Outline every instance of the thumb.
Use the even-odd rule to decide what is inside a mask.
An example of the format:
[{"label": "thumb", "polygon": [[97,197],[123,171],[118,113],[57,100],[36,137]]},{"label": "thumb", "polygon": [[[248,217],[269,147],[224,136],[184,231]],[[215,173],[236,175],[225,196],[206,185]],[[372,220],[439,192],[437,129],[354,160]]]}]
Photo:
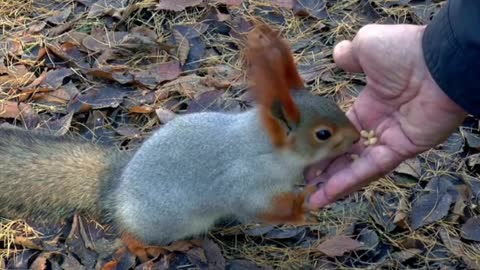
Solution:
[{"label": "thumb", "polygon": [[333,52],[333,57],[335,62],[339,67],[348,72],[362,72],[362,68],[357,58],[352,42],[347,40],[345,40],[335,45]]}]

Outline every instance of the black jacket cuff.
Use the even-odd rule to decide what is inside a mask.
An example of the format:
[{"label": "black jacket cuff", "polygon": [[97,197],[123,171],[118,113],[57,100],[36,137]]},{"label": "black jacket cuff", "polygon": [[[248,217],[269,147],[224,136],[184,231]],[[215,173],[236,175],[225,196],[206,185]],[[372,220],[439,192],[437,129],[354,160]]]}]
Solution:
[{"label": "black jacket cuff", "polygon": [[466,0],[458,1],[450,1],[440,10],[426,29],[422,41],[423,50],[426,64],[433,78],[443,91],[456,103],[469,113],[475,116],[480,116],[480,82],[478,82],[480,75],[480,0]]}]

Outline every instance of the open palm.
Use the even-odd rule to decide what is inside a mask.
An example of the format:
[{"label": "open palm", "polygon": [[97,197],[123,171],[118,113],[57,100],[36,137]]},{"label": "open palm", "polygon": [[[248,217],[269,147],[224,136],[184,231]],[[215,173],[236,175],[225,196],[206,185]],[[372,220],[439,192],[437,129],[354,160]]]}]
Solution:
[{"label": "open palm", "polygon": [[338,44],[334,51],[334,59],[338,66],[349,72],[365,72],[368,82],[347,115],[359,130],[374,130],[378,141],[374,146],[365,147],[361,141],[353,150],[361,157],[352,162],[343,156],[331,162],[321,175],[308,180],[321,184],[321,188],[309,198],[312,207],[322,207],[366,185],[370,182],[392,170],[404,160],[427,150],[446,139],[461,123],[467,114],[445,95],[431,77],[424,61],[421,43],[424,27],[411,25],[368,25],[361,29],[353,41],[344,41]]}]

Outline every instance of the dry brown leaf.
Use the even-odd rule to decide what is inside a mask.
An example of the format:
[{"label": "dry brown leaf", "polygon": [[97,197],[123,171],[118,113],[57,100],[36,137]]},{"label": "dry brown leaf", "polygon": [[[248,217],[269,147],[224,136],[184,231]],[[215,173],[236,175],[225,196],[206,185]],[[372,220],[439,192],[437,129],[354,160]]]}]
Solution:
[{"label": "dry brown leaf", "polygon": [[135,113],[146,114],[150,113],[154,111],[154,108],[148,105],[134,105],[136,106],[132,106],[129,110],[130,113]]},{"label": "dry brown leaf", "polygon": [[31,33],[37,33],[44,29],[46,25],[46,23],[42,21],[42,22],[35,23],[30,26],[28,31]]},{"label": "dry brown leaf", "polygon": [[92,5],[91,6],[88,15],[88,17],[92,18],[93,17],[97,17],[105,15],[109,15],[115,18],[120,19],[122,18],[121,13],[125,10],[126,6],[127,0],[99,0]]},{"label": "dry brown leaf", "polygon": [[33,270],[46,270],[47,268],[47,261],[50,256],[50,253],[46,253],[46,252],[41,254],[35,259],[30,267]]},{"label": "dry brown leaf", "polygon": [[2,101],[4,102],[0,102],[0,118],[17,118],[22,115],[22,111],[26,110],[31,109],[31,106],[27,104],[22,103],[18,104],[16,102],[10,101]]},{"label": "dry brown leaf", "polygon": [[43,248],[37,243],[32,239],[21,236],[16,236],[14,239],[14,243],[23,247],[26,248],[38,250],[43,250]]},{"label": "dry brown leaf", "polygon": [[175,61],[170,61],[172,62],[161,63],[148,66],[145,67],[144,70],[136,72],[131,72],[134,77],[135,81],[140,84],[151,89],[155,88],[159,84],[164,82],[173,80],[179,77],[182,71],[179,62]]},{"label": "dry brown leaf", "polygon": [[33,82],[36,78],[34,73],[29,71],[24,65],[16,65],[11,67],[7,70],[8,74],[3,76],[0,76],[0,86],[7,88],[12,88],[23,87]]},{"label": "dry brown leaf", "polygon": [[181,65],[183,66],[186,62],[190,49],[190,45],[188,39],[182,35],[179,31],[175,30],[173,30],[173,34],[175,41],[177,45],[177,57],[179,60]]},{"label": "dry brown leaf", "polygon": [[127,67],[119,66],[107,66],[103,67],[90,69],[87,73],[87,74],[95,77],[100,78],[116,81],[121,84],[124,84],[133,82],[133,75],[127,73],[128,69]]},{"label": "dry brown leaf", "polygon": [[7,53],[14,55],[19,55],[23,54],[22,42],[21,44],[20,40],[14,39],[10,39],[6,41],[2,47],[4,47]]},{"label": "dry brown leaf", "polygon": [[162,10],[181,11],[187,8],[188,7],[193,7],[199,5],[204,1],[202,0],[160,0],[160,4],[157,4],[157,9]]},{"label": "dry brown leaf", "polygon": [[215,90],[214,88],[205,84],[205,78],[199,76],[195,74],[191,74],[186,76],[182,76],[170,82],[165,83],[160,90],[168,92],[173,91],[179,92],[182,95],[189,98],[194,98],[199,96],[203,93],[210,91]]},{"label": "dry brown leaf", "polygon": [[364,244],[347,236],[342,235],[338,235],[323,242],[317,246],[317,249],[326,255],[330,257],[342,256],[344,254],[348,252],[356,250],[364,247]]}]

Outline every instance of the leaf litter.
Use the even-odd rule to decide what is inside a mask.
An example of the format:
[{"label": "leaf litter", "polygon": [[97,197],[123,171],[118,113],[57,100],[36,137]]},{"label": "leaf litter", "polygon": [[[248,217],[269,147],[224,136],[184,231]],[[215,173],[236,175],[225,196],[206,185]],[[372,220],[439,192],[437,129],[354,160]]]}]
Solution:
[{"label": "leaf litter", "polygon": [[[183,0],[141,1],[81,0],[64,2],[52,0],[4,0],[0,9],[0,23],[5,34],[0,39],[0,125],[53,133],[59,136],[72,133],[92,141],[112,144],[124,149],[136,149],[151,132],[180,114],[204,111],[240,111],[250,107],[252,100],[248,95],[239,47],[244,33],[250,30],[253,15],[279,28],[292,46],[303,78],[313,93],[332,96],[342,108],[348,108],[365,84],[365,78],[357,74],[347,74],[336,68],[332,58],[333,45],[345,38],[351,38],[362,25],[369,23],[426,23],[445,1],[398,1],[364,0],[360,1],[286,0],[251,1],[235,0]],[[380,268],[476,269],[480,266],[479,229],[480,180],[478,172],[480,141],[479,120],[469,118],[460,129],[438,147],[404,162],[390,174],[356,193],[312,214],[316,222],[300,226],[275,226],[231,223],[220,225],[196,244],[182,242],[172,245],[167,252],[141,264],[133,254],[120,252],[119,243],[106,224],[99,224],[90,218],[76,215],[62,224],[38,224],[32,221],[2,220],[0,230],[0,268],[63,269],[107,269],[115,264],[122,269],[164,269],[194,267],[207,269],[326,269],[375,267]]]}]

